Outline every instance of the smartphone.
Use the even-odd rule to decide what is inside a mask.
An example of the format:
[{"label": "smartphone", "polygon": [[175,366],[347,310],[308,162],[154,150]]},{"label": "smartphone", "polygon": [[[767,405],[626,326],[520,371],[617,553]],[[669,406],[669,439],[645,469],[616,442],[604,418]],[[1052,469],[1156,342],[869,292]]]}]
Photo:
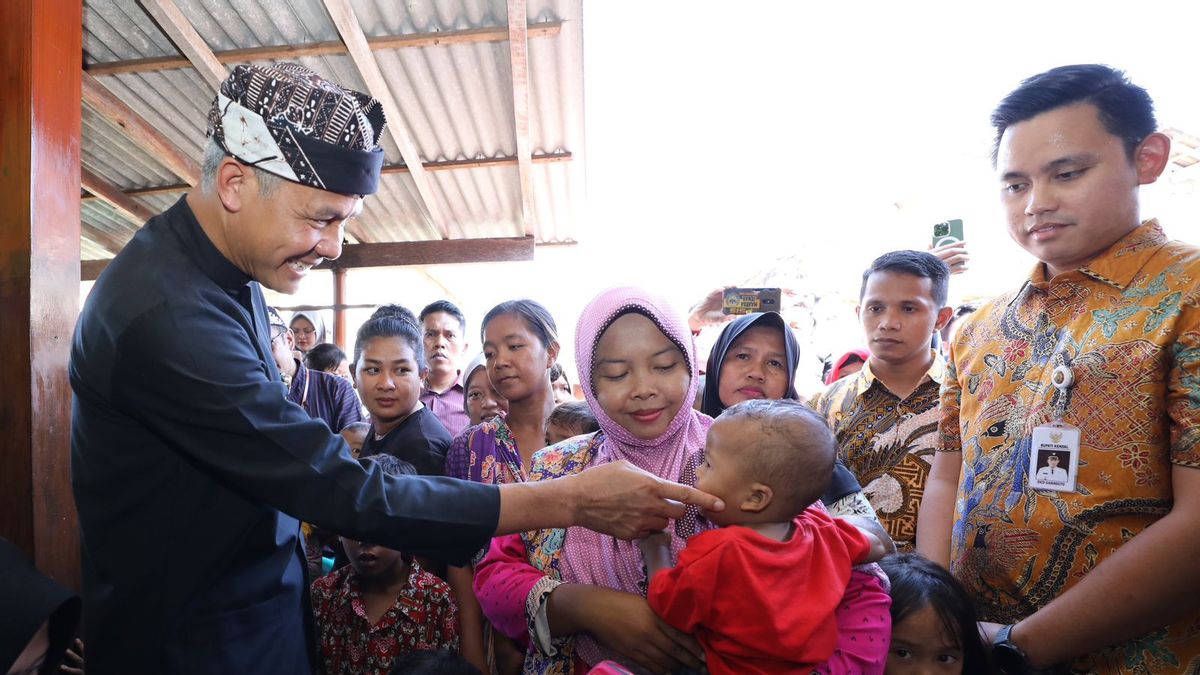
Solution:
[{"label": "smartphone", "polygon": [[730,288],[725,290],[723,295],[722,312],[728,315],[742,315],[756,312],[779,311],[781,300],[781,288]]},{"label": "smartphone", "polygon": [[935,248],[949,244],[958,243],[964,240],[963,220],[959,219],[952,220],[936,223],[933,227],[932,245]]}]

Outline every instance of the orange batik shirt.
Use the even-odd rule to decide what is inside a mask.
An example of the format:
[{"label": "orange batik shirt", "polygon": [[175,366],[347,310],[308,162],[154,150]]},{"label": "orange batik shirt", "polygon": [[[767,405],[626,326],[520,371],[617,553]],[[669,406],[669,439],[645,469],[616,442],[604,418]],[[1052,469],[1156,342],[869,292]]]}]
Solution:
[{"label": "orange batik shirt", "polygon": [[[1049,603],[1172,508],[1172,466],[1200,467],[1200,249],[1167,239],[1157,222],[1149,220],[1084,268],[1046,280],[1041,263],[1021,290],[1001,296],[974,313],[958,333],[942,393],[942,449],[963,452],[951,547],[951,569],[980,606],[983,620],[1011,624]],[[1073,665],[1081,671],[1107,673],[1185,673],[1200,669],[1200,615],[1198,611],[1175,623],[1135,640],[1095,653]],[[1082,430],[1076,492],[1031,489],[1028,474],[1033,429],[1057,418]],[[1069,367],[1075,382],[1063,393],[1051,384],[1051,373],[1059,366]]]}]

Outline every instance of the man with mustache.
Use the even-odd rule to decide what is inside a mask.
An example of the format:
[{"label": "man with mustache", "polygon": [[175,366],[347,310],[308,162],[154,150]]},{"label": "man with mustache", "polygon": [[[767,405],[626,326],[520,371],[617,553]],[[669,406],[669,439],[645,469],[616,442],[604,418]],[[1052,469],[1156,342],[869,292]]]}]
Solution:
[{"label": "man with mustache", "polygon": [[419,399],[444,425],[453,439],[470,424],[464,405],[465,394],[459,364],[468,343],[465,333],[466,321],[463,312],[455,305],[447,300],[438,300],[424,307],[419,316],[421,324],[428,369]]}]

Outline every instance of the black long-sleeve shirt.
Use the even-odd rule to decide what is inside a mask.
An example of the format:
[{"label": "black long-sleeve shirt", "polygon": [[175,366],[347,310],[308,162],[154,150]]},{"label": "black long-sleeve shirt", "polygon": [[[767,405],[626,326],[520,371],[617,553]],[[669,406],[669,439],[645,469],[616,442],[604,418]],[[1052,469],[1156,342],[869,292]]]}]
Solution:
[{"label": "black long-sleeve shirt", "polygon": [[441,478],[390,476],[354,461],[342,439],[288,401],[271,353],[261,287],[221,255],[204,233],[184,198],[145,225],[102,274],[87,299],[76,328],[69,375],[75,395],[72,425],[72,478],[82,533],[88,673],[310,673],[311,620],[297,518],[358,539],[454,562],[465,562],[492,535],[499,516],[499,492],[493,487]]}]

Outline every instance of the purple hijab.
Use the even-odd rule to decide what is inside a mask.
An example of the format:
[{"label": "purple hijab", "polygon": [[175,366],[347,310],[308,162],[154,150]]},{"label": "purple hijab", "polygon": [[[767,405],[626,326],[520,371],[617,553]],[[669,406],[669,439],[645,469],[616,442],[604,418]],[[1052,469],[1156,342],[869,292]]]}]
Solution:
[{"label": "purple hijab", "polygon": [[[575,350],[580,382],[587,401],[600,425],[603,436],[591,466],[623,460],[661,478],[679,481],[690,456],[702,448],[711,419],[691,408],[698,384],[693,338],[683,318],[662,299],[639,288],[621,287],[605,291],[592,300],[583,311],[577,324]],[[605,413],[596,397],[592,373],[596,347],[602,335],[615,319],[629,312],[636,312],[649,318],[682,352],[691,376],[686,396],[666,431],[655,439],[641,439],[616,423]],[[643,560],[636,544],[579,527],[567,529],[561,557],[561,577],[566,582],[596,585],[645,596],[646,578]],[[589,636],[581,635],[577,637],[580,654],[590,663],[598,663],[602,655],[599,647]],[[671,526],[673,559],[687,544]]]}]

